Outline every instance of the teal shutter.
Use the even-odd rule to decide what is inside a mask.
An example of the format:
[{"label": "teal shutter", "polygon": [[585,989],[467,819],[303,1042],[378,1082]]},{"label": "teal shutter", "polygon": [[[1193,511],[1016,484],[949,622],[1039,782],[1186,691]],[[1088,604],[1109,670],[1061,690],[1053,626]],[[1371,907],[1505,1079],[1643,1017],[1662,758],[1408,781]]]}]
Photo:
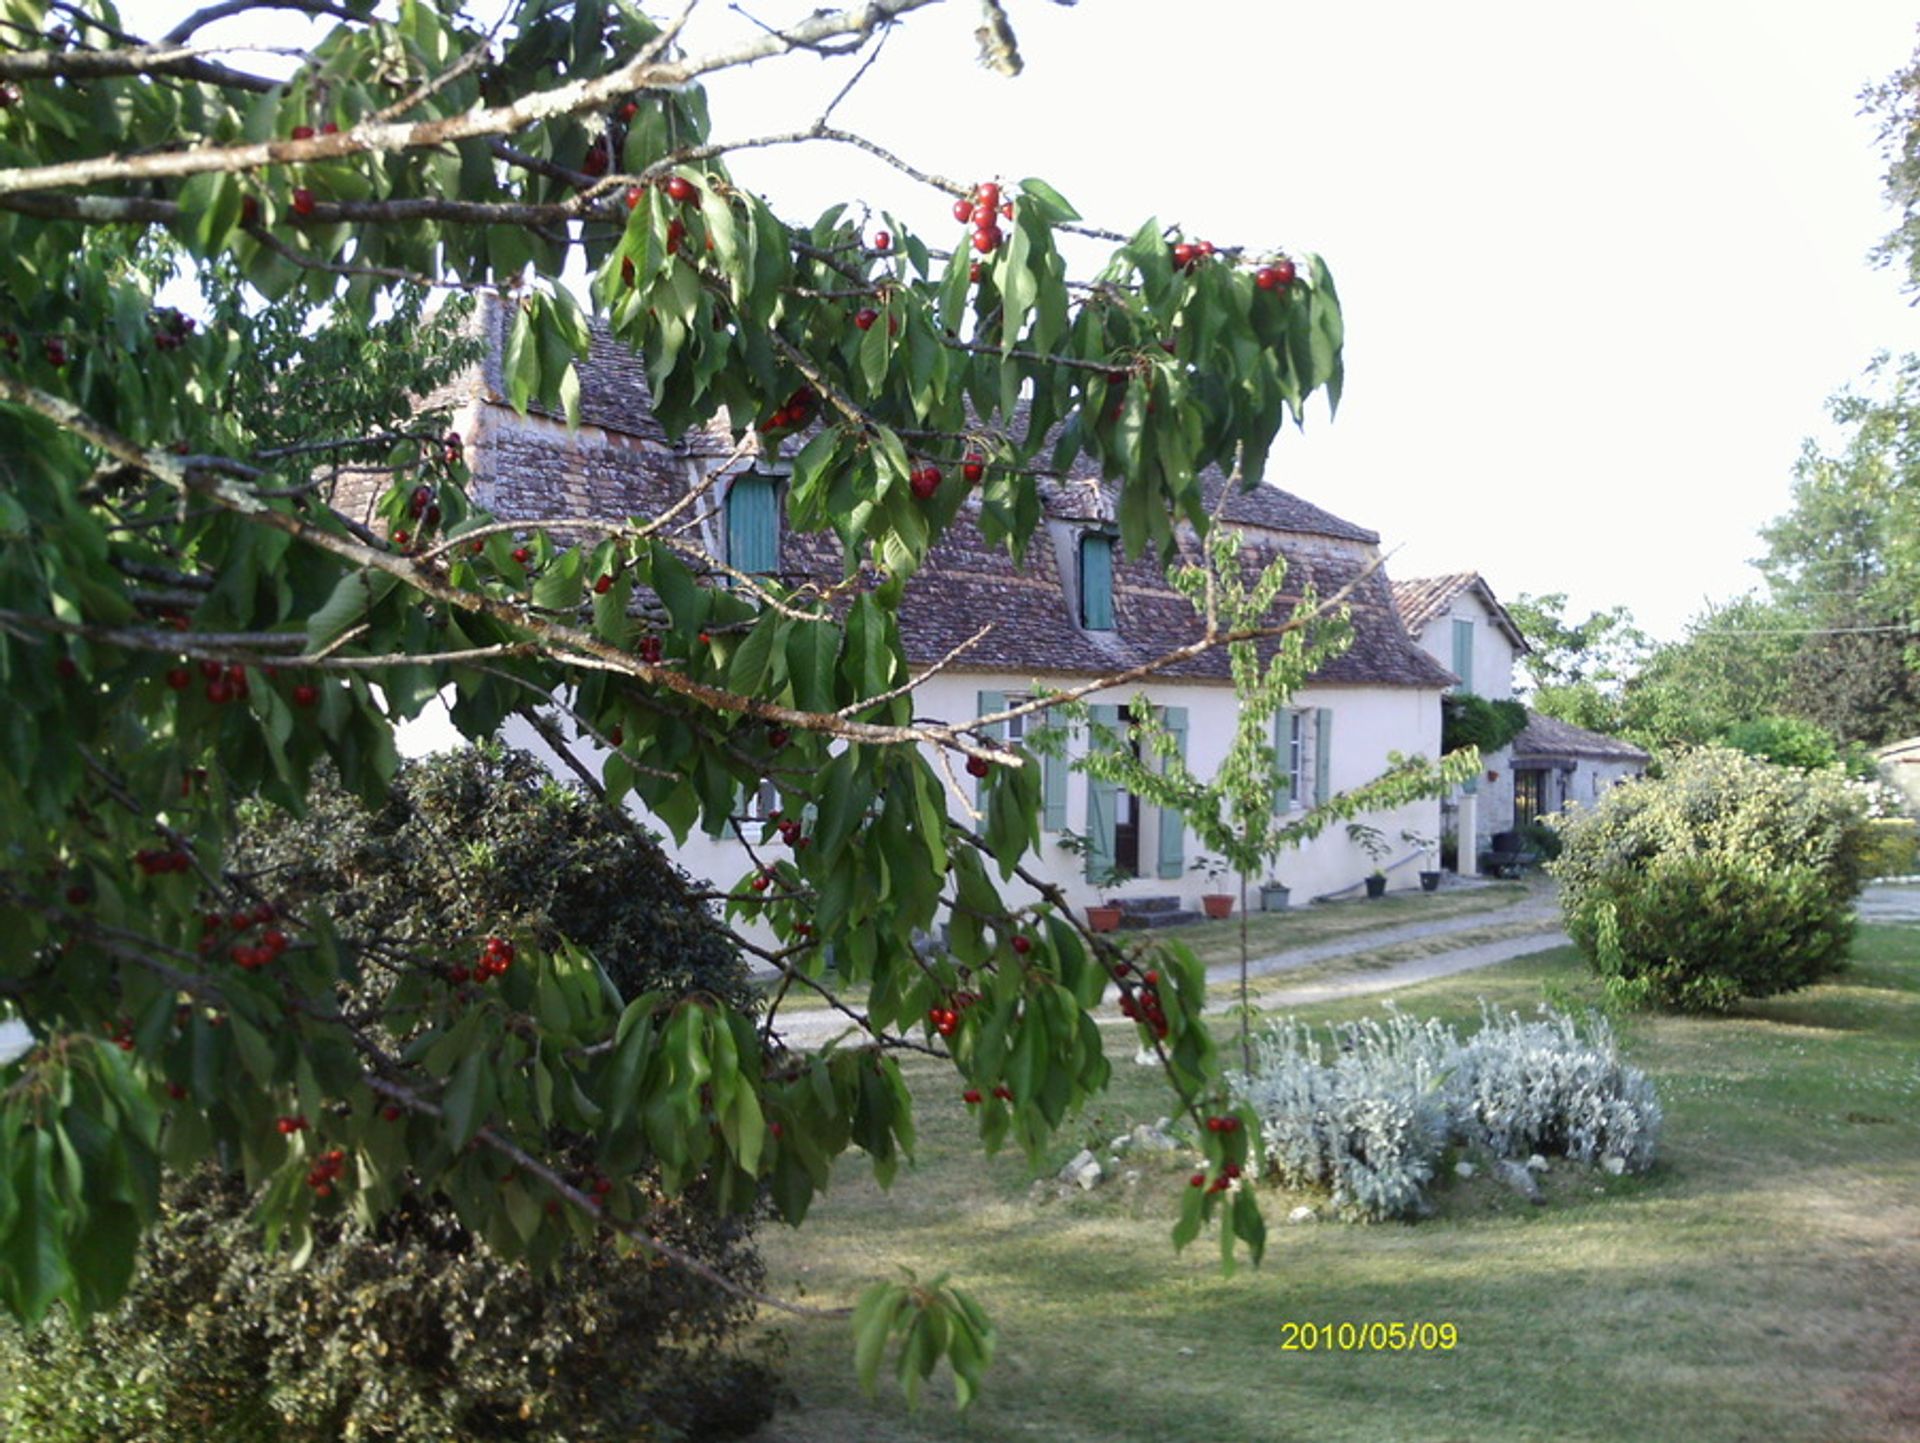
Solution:
[{"label": "teal shutter", "polygon": [[1283,708],[1277,712],[1274,718],[1275,785],[1273,810],[1277,813],[1287,811],[1291,804],[1291,749],[1294,712]]},{"label": "teal shutter", "polygon": [[[1007,705],[1006,693],[996,691],[982,691],[977,694],[976,716],[982,716],[1004,710]],[[975,783],[975,806],[984,807],[987,791],[987,778],[978,778]],[[984,729],[985,734],[997,740],[1004,736],[1005,729],[1004,724],[996,724]]]},{"label": "teal shutter", "polygon": [[[1183,818],[1176,808],[1160,808],[1159,813],[1159,875],[1163,878],[1180,878],[1184,871],[1184,841]],[[1175,743],[1177,754],[1184,759],[1187,747],[1188,713],[1185,707],[1167,707],[1162,710],[1162,721]]]},{"label": "teal shutter", "polygon": [[775,482],[769,477],[750,473],[736,478],[727,492],[728,558],[734,570],[752,574],[772,573],[778,569],[778,515]]},{"label": "teal shutter", "polygon": [[1080,544],[1080,593],[1082,626],[1088,630],[1114,630],[1112,538],[1103,534],[1091,533],[1082,536]]},{"label": "teal shutter", "polygon": [[1460,679],[1459,691],[1464,694],[1473,694],[1474,624],[1471,620],[1456,620],[1452,622],[1453,634],[1453,657],[1452,668]]},{"label": "teal shutter", "polygon": [[1043,830],[1055,832],[1065,830],[1067,826],[1068,787],[1070,772],[1068,759],[1064,756],[1049,755],[1043,758],[1043,789],[1044,797]]},{"label": "teal shutter", "polygon": [[1315,805],[1324,805],[1331,796],[1330,773],[1332,712],[1327,708],[1318,708],[1315,713],[1314,779]]},{"label": "teal shutter", "polygon": [[[1086,835],[1088,841],[1086,872],[1089,879],[1114,866],[1117,816],[1116,786],[1089,775],[1088,784]],[[1118,729],[1120,708],[1114,705],[1093,705],[1088,709],[1094,728]]]}]

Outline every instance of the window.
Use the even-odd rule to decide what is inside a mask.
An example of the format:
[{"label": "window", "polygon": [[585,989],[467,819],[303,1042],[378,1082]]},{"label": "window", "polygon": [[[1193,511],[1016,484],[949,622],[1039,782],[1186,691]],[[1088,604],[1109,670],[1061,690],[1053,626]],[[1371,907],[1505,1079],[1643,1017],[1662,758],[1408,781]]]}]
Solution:
[{"label": "window", "polygon": [[1452,624],[1453,669],[1460,679],[1458,691],[1463,694],[1473,694],[1474,644],[1474,623],[1470,620],[1455,619]]},{"label": "window", "polygon": [[1306,796],[1309,724],[1305,710],[1290,709],[1278,712],[1275,717],[1275,740],[1276,768],[1283,791],[1277,799],[1276,810],[1284,811],[1304,808],[1307,804]]},{"label": "window", "polygon": [[1518,828],[1536,820],[1551,809],[1548,803],[1547,782],[1548,773],[1543,769],[1517,769],[1514,773],[1514,826]]},{"label": "window", "polygon": [[1081,536],[1079,556],[1079,592],[1081,625],[1088,630],[1111,630],[1115,629],[1113,586],[1113,537],[1100,533],[1088,533]]},{"label": "window", "polygon": [[725,503],[729,563],[735,570],[750,574],[765,574],[777,570],[779,530],[778,503],[774,478],[756,473],[747,473],[734,479],[728,490]]}]

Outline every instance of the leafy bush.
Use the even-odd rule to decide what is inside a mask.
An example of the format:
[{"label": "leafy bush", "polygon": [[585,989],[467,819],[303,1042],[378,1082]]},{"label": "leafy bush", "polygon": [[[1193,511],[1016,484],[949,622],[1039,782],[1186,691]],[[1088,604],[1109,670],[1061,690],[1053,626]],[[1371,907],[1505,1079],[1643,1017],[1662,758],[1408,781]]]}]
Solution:
[{"label": "leafy bush", "polygon": [[1780,765],[1811,771],[1836,765],[1840,759],[1840,751],[1833,736],[1826,728],[1802,719],[1772,715],[1741,722],[1729,727],[1722,738],[1728,747]]},{"label": "leafy bush", "polygon": [[1590,1015],[1579,1028],[1569,1016],[1548,1010],[1535,1022],[1484,1007],[1481,1029],[1448,1058],[1445,1087],[1455,1134],[1502,1157],[1523,1159],[1536,1153],[1592,1163],[1613,1155],[1629,1170],[1640,1171],[1651,1165],[1662,1111],[1645,1074],[1622,1063],[1611,1027],[1603,1015]]},{"label": "leafy bush", "polygon": [[1867,822],[1867,835],[1862,854],[1863,875],[1870,877],[1907,876],[1920,872],[1920,825],[1909,819],[1897,818],[1875,818]]},{"label": "leafy bush", "polygon": [[1465,1040],[1437,1019],[1420,1022],[1390,1007],[1387,1016],[1329,1029],[1324,1048],[1307,1027],[1288,1017],[1257,1039],[1255,1069],[1233,1077],[1235,1091],[1259,1114],[1268,1167],[1288,1186],[1325,1189],[1343,1216],[1373,1220],[1414,1215],[1448,1145],[1481,1147],[1499,1157],[1522,1160],[1536,1153],[1593,1162],[1616,1157],[1625,1170],[1640,1171],[1652,1165],[1661,1113],[1651,1085],[1642,1073],[1622,1062],[1613,1033],[1603,1017],[1589,1016],[1582,1025],[1546,1007],[1535,1023],[1483,1008],[1482,1030]]},{"label": "leafy bush", "polygon": [[1535,820],[1528,822],[1516,829],[1524,847],[1549,860],[1557,858],[1563,849],[1563,842],[1557,829],[1546,822]]},{"label": "leafy bush", "polygon": [[[552,1278],[496,1259],[441,1208],[405,1202],[369,1233],[349,1220],[326,1225],[310,1259],[298,1271],[257,1248],[246,1189],[231,1176],[208,1169],[170,1190],[166,1222],[151,1235],[146,1265],[123,1305],[80,1333],[59,1313],[35,1336],[0,1336],[0,1417],[10,1436],[59,1443],[138,1438],[143,1443],[374,1440],[512,1439],[557,1443],[614,1443],[641,1437],[730,1436],[755,1427],[772,1408],[771,1376],[724,1346],[749,1306],[683,1270],[603,1248],[576,1248]],[[761,1274],[742,1229],[723,1237],[709,1230],[677,1235],[739,1281],[756,1284]]]},{"label": "leafy bush", "polygon": [[1448,752],[1469,746],[1477,747],[1483,758],[1509,744],[1527,726],[1527,712],[1524,704],[1508,699],[1491,699],[1467,693],[1452,693],[1442,698],[1442,750]]},{"label": "leafy bush", "polygon": [[1722,748],[1706,748],[1673,761],[1663,778],[1614,789],[1591,810],[1571,809],[1560,826],[1565,851],[1549,869],[1559,882],[1569,933],[1613,995],[1626,1003],[1722,1011],[1742,997],[1769,995],[1807,985],[1841,965],[1852,933],[1851,899],[1859,889],[1867,834],[1859,798],[1836,773],[1803,773]]},{"label": "leafy bush", "polygon": [[[675,1266],[620,1255],[609,1241],[572,1244],[548,1275],[502,1259],[465,1227],[445,1197],[409,1195],[371,1229],[342,1208],[319,1214],[312,1253],[298,1270],[262,1251],[245,1183],[213,1171],[168,1183],[143,1268],[123,1306],[82,1334],[60,1319],[35,1338],[0,1337],[0,1416],[18,1437],[53,1440],[371,1440],[418,1443],[455,1437],[589,1443],[644,1437],[717,1436],[755,1426],[772,1407],[771,1377],[727,1347],[752,1311],[734,1294]],[[328,783],[315,787],[303,821],[264,811],[249,816],[229,859],[282,908],[389,939],[389,946],[429,959],[472,957],[476,934],[527,930],[551,946],[564,935],[593,954],[625,997],[655,988],[749,1001],[739,954],[645,832],[553,779],[529,755],[486,746],[406,764],[375,811]],[[744,1286],[760,1281],[748,1218],[716,1216],[698,1186],[676,1202],[655,1195],[645,1225]],[[388,982],[370,971],[352,1002],[376,1012]],[[595,1159],[577,1141],[552,1139],[586,1182]],[[406,1040],[397,1021],[383,1029],[396,1047]]]}]

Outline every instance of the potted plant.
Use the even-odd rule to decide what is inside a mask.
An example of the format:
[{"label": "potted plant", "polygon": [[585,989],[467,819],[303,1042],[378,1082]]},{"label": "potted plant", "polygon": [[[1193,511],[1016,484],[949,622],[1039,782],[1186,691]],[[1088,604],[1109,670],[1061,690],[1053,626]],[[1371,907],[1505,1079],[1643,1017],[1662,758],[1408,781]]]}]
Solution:
[{"label": "potted plant", "polygon": [[1277,880],[1261,884],[1260,893],[1262,910],[1268,912],[1282,912],[1288,910],[1290,903],[1290,887]]},{"label": "potted plant", "polygon": [[[1112,863],[1097,867],[1089,865],[1086,878],[1096,890],[1098,901],[1085,909],[1089,928],[1095,932],[1117,931],[1123,910],[1111,898],[1111,891],[1129,879],[1131,874]],[[1082,858],[1089,858],[1090,844],[1086,837],[1070,830],[1064,830],[1056,841],[1062,849]]]},{"label": "potted plant", "polygon": [[1404,843],[1426,854],[1428,867],[1418,873],[1422,891],[1430,893],[1437,891],[1441,880],[1441,874],[1435,858],[1436,841],[1408,828],[1400,833]]},{"label": "potted plant", "polygon": [[1202,853],[1191,865],[1190,870],[1204,873],[1210,890],[1202,895],[1201,902],[1206,916],[1214,920],[1224,919],[1231,915],[1233,903],[1232,895],[1217,890],[1221,881],[1229,870],[1229,863],[1224,859]]},{"label": "potted plant", "polygon": [[1365,879],[1367,895],[1370,899],[1376,899],[1384,895],[1387,879],[1381,864],[1390,851],[1390,844],[1382,831],[1371,825],[1357,822],[1346,825],[1349,839],[1362,847],[1374,864],[1373,870]]}]

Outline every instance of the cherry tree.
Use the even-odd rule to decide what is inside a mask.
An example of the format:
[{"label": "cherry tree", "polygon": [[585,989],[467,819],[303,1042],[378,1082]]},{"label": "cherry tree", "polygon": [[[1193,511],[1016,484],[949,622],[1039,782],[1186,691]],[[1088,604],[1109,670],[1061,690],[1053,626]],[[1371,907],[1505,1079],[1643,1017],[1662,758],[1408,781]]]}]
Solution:
[{"label": "cherry tree", "polygon": [[[1177,944],[1128,953],[1089,933],[1027,865],[1038,844],[1039,770],[1000,725],[1154,667],[981,717],[919,718],[897,620],[902,592],[960,509],[1017,555],[1040,525],[1039,480],[1088,456],[1112,482],[1125,546],[1169,560],[1209,523],[1198,476],[1213,466],[1255,485],[1280,425],[1341,385],[1341,309],[1319,257],[1199,243],[1153,219],[1126,233],[1092,227],[1044,180],[949,182],[826,120],[733,141],[709,124],[701,77],[823,52],[858,54],[927,0],[868,0],[709,51],[612,0],[526,0],[490,29],[449,0],[223,0],[152,36],[102,0],[0,0],[0,676],[0,1000],[33,1042],[0,1072],[0,1295],[17,1318],[107,1306],[126,1285],[161,1170],[217,1152],[245,1163],[268,1238],[299,1251],[321,1209],[377,1214],[409,1187],[439,1191],[487,1238],[538,1261],[600,1229],[696,1270],[704,1265],[648,1231],[643,1177],[743,1210],[764,1193],[797,1222],[839,1155],[858,1147],[884,1182],[914,1144],[903,1054],[945,1059],[990,1151],[1009,1139],[1036,1151],[1109,1075],[1092,1007],[1117,992],[1196,1125],[1228,1107],[1195,959]],[[759,1017],[695,996],[627,996],[578,948],[540,949],[477,915],[467,954],[422,956],[315,911],[295,912],[223,859],[235,806],[256,795],[296,811],[319,762],[376,797],[395,768],[392,728],[446,687],[469,737],[554,696],[613,750],[591,785],[613,805],[635,796],[673,828],[738,826],[760,863],[734,902],[769,925],[782,989]],[[589,310],[644,359],[659,419],[673,433],[724,418],[794,452],[786,524],[838,538],[844,575],[792,585],[733,573],[651,516],[570,520],[564,540],[477,507],[459,443],[408,423],[286,441],[253,364],[258,329],[374,315],[419,290],[498,294],[512,307],[502,364],[511,401],[577,411]],[[797,223],[730,180],[729,154],[763,146],[859,146],[950,201],[955,228],[927,236],[838,207]],[[892,1338],[911,1384],[947,1358],[968,1398],[992,1347],[973,1299],[944,1284],[875,1284],[855,1314],[859,1366],[870,1381]],[[1178,1236],[1217,1222],[1223,1259],[1263,1246],[1247,1127],[1196,1127],[1207,1154]],[[326,17],[331,31],[273,74],[207,36],[246,11]],[[816,989],[857,1021],[866,1041],[809,1054],[780,1044],[777,1008],[792,989]],[[1299,630],[1309,613],[1225,616],[1205,606],[1197,641],[1160,662]],[[240,274],[254,302],[185,315],[155,301],[162,280]],[[377,529],[328,504],[342,468],[376,468],[386,487]],[[737,795],[770,776],[786,820],[746,823]],[[948,816],[961,769],[985,779],[979,826]],[[592,1140],[599,1189],[558,1161],[557,1135]],[[1066,236],[1112,248],[1103,269],[1069,274]],[[988,3],[988,59],[1017,66],[1005,15]],[[941,918],[951,943],[933,956],[910,944]]]}]

